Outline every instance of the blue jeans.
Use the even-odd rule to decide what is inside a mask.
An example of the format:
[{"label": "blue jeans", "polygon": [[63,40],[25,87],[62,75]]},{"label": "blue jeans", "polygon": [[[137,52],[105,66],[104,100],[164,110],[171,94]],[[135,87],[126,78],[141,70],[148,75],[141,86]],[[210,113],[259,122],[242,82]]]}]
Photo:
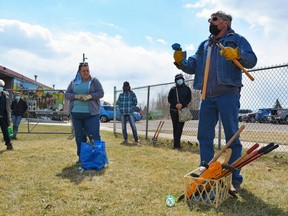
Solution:
[{"label": "blue jeans", "polygon": [[126,115],[121,114],[122,131],[124,139],[126,140],[128,139],[127,128],[127,118],[129,122],[132,130],[134,140],[137,141],[138,141],[138,137],[137,130],[135,122],[135,119],[133,115],[134,114]]},{"label": "blue jeans", "polygon": [[16,134],[17,136],[19,126],[22,119],[22,115],[12,115],[11,118],[12,118],[13,126],[13,136],[16,137]]},{"label": "blue jeans", "polygon": [[[226,144],[230,139],[239,129],[238,124],[238,116],[240,105],[240,94],[238,93],[236,94],[230,94],[211,98],[208,97],[204,100],[201,103],[199,122],[198,129],[198,138],[200,145],[200,154],[201,166],[203,161],[209,163],[214,156],[214,148],[215,128],[217,123],[219,119],[219,113],[223,126],[226,140]],[[238,136],[232,143],[229,148],[233,151],[230,159],[229,164],[233,163],[236,160],[242,155],[242,146],[240,142],[240,137]],[[240,170],[232,173],[232,183],[242,184],[243,178],[240,174]]]},{"label": "blue jeans", "polygon": [[90,113],[79,113],[73,112],[71,113],[72,117],[72,123],[74,128],[77,147],[77,155],[80,156],[81,146],[81,142],[86,142],[86,140],[85,131],[89,137],[92,136],[94,140],[100,140],[100,129],[99,114],[95,115],[91,115]]}]

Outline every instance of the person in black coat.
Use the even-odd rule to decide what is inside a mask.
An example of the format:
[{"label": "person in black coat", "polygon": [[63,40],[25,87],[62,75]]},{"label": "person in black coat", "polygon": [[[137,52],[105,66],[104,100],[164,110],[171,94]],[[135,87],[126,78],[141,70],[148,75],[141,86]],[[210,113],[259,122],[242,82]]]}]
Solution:
[{"label": "person in black coat", "polygon": [[[184,122],[179,122],[178,110],[188,106],[192,98],[191,89],[185,84],[183,75],[178,73],[175,77],[175,86],[172,87],[169,92],[168,97],[168,101],[170,104],[170,113],[172,121],[173,129],[173,134],[174,144],[173,149],[180,149],[181,147],[180,142],[184,125]],[[178,93],[179,101],[177,100],[176,89],[177,88]]]},{"label": "person in black coat", "polygon": [[10,104],[8,98],[9,98],[9,94],[8,92],[4,90],[5,83],[1,78],[0,81],[0,125],[4,139],[7,150],[12,150],[14,149],[12,144],[10,138],[8,131],[8,128],[10,124],[11,113],[10,110]]},{"label": "person in black coat", "polygon": [[15,100],[13,101],[11,105],[12,115],[11,114],[13,125],[13,134],[12,139],[17,139],[17,135],[19,126],[21,121],[23,117],[25,112],[26,112],[28,107],[26,102],[22,99],[21,98],[21,93],[19,92],[17,92],[15,96]]}]

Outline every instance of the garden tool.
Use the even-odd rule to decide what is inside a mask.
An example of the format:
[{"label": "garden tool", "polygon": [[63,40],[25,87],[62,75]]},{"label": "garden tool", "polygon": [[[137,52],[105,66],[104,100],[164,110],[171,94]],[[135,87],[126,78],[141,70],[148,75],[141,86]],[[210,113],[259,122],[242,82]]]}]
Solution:
[{"label": "garden tool", "polygon": [[161,120],[158,125],[154,135],[152,139],[152,144],[156,144],[157,142],[158,137],[161,130],[165,122],[166,121],[163,121]]}]

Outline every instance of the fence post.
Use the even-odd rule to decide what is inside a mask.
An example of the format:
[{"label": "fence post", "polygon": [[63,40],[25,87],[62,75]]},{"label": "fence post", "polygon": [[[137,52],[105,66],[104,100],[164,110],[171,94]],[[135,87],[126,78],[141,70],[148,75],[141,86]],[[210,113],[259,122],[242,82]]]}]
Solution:
[{"label": "fence post", "polygon": [[28,99],[27,104],[28,102],[27,106],[28,104],[28,108],[27,123],[27,128],[29,134],[30,132],[30,114],[29,105],[31,100],[30,95],[30,91],[28,91]]},{"label": "fence post", "polygon": [[113,131],[114,135],[116,135],[116,131],[117,133],[116,128],[116,97],[117,91],[116,90],[116,86],[114,86],[114,100],[113,98],[114,102],[113,103],[114,107],[114,111],[113,124]]},{"label": "fence post", "polygon": [[149,121],[148,123],[149,117],[149,108],[150,94],[150,86],[148,86],[147,89],[148,89],[147,94],[147,102],[146,117],[146,133],[145,137],[147,141],[148,138],[148,129]]}]

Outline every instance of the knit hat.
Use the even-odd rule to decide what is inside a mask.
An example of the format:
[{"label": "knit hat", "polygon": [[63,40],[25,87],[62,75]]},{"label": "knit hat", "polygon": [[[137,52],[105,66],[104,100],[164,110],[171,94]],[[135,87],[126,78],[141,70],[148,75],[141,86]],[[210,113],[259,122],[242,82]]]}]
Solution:
[{"label": "knit hat", "polygon": [[184,79],[184,78],[182,74],[177,74],[175,77],[175,83],[176,81],[176,80],[181,79],[185,80]]}]

